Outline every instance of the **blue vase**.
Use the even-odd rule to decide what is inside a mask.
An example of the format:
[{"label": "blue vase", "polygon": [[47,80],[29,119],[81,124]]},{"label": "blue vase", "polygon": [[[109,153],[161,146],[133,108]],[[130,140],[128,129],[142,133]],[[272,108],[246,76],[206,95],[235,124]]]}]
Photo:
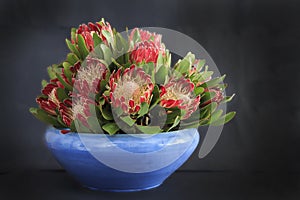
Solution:
[{"label": "blue vase", "polygon": [[104,134],[75,133],[61,134],[59,129],[49,128],[46,131],[46,140],[48,147],[56,159],[67,172],[83,186],[93,190],[116,191],[122,191],[126,192],[133,191],[145,190],[157,187],[186,161],[197,147],[199,140],[199,135],[197,129],[189,129],[151,135],[145,134],[119,134],[112,136]]}]

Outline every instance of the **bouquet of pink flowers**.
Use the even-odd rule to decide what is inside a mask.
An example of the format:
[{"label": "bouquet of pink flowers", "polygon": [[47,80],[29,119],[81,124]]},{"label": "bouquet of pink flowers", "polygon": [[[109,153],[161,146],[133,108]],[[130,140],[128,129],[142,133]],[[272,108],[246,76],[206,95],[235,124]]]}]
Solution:
[{"label": "bouquet of pink flowers", "polygon": [[83,24],[77,28],[71,28],[71,39],[66,39],[66,43],[70,51],[62,63],[48,67],[49,81],[42,80],[42,94],[35,99],[39,108],[30,108],[30,112],[37,118],[60,129],[62,133],[77,132],[107,133],[111,135],[118,133],[157,133],[209,125],[221,125],[231,120],[235,116],[235,111],[224,114],[218,106],[231,100],[233,96],[224,96],[224,90],[227,85],[222,83],[225,76],[212,78],[213,72],[208,70],[205,60],[196,59],[194,54],[189,53],[171,68],[171,54],[162,42],[162,35],[135,28],[125,38],[102,19],[100,22]]}]

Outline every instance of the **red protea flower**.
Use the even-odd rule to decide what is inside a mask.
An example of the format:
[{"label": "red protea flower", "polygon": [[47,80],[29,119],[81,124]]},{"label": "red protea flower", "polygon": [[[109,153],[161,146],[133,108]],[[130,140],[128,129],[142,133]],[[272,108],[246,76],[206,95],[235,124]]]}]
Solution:
[{"label": "red protea flower", "polygon": [[162,36],[162,35],[154,33],[152,33],[148,31],[136,28],[134,28],[130,34],[130,41],[133,41],[134,36],[136,31],[138,31],[138,32],[140,36],[140,42],[151,41],[159,48],[164,48],[161,42]]},{"label": "red protea flower", "polygon": [[203,91],[208,92],[214,92],[215,94],[216,95],[212,98],[206,101],[201,104],[201,107],[203,107],[208,104],[212,102],[220,103],[224,98],[224,95],[221,89],[219,88],[207,88]]},{"label": "red protea flower", "polygon": [[194,84],[188,79],[186,79],[182,77],[182,78],[175,80],[176,79],[172,79],[165,85],[160,87],[161,91],[160,97],[161,99],[160,105],[166,108],[171,108],[178,107],[178,108],[186,111],[185,115],[181,118],[183,119],[187,119],[194,111],[196,111],[199,105],[200,101],[200,96],[195,97],[194,94]]},{"label": "red protea flower", "polygon": [[130,68],[126,68],[121,75],[121,69],[111,75],[109,83],[110,91],[110,97],[111,103],[113,107],[121,107],[124,112],[131,114],[137,113],[140,109],[141,103],[145,102],[149,104],[150,103],[150,99],[154,86],[151,80],[151,77],[147,74],[140,68],[135,67],[133,64]]},{"label": "red protea flower", "polygon": [[72,122],[74,118],[73,117],[72,105],[72,101],[70,99],[66,99],[65,101],[64,99],[64,102],[59,104],[59,112],[61,116],[64,123],[69,127],[70,127]]},{"label": "red protea flower", "polygon": [[[57,78],[50,80],[50,84],[49,82],[42,90],[42,94],[45,96],[39,97],[35,101],[39,104],[40,108],[44,110],[48,113],[52,115],[57,115],[56,111],[59,107],[60,102],[57,95],[57,89],[60,88],[65,88]],[[63,72],[61,75],[64,81],[69,84],[72,85],[73,85],[73,80],[71,83],[64,74]]]},{"label": "red protea flower", "polygon": [[90,57],[89,56],[86,60],[86,65],[83,66],[78,70],[75,83],[74,82],[74,86],[77,90],[74,94],[73,92],[73,97],[76,96],[81,96],[86,98],[91,94],[95,94],[99,92],[99,88],[101,80],[105,79],[107,73],[107,69],[105,65],[98,59]]},{"label": "red protea flower", "polygon": [[89,127],[87,120],[91,115],[90,110],[90,105],[95,105],[95,102],[89,99],[85,98],[79,98],[75,100],[66,99],[62,104],[61,102],[59,105],[59,112],[61,116],[64,123],[69,127],[70,127],[73,120],[78,119],[84,126]]},{"label": "red protea flower", "polygon": [[156,63],[157,61],[158,56],[161,50],[156,46],[154,42],[145,41],[143,42],[138,43],[134,50],[130,53],[130,59],[132,63],[136,63],[138,64],[143,62],[148,63],[148,62],[152,62]]},{"label": "red protea flower", "polygon": [[[75,33],[82,35],[82,36],[84,39],[89,51],[92,51],[94,48],[93,34],[97,34],[99,38],[101,38],[105,45],[106,44],[107,46],[108,42],[107,39],[103,34],[102,32],[103,30],[108,31],[111,36],[113,36],[113,32],[109,23],[102,20],[102,21],[94,23],[88,23],[88,25],[84,24],[81,24],[77,30],[77,32]],[[77,39],[78,40],[76,37],[76,41],[72,41],[72,43],[77,43]]]},{"label": "red protea flower", "polygon": [[59,102],[56,91],[57,90],[57,86],[53,84],[48,84],[42,91],[44,92],[42,93],[48,96],[48,98],[42,97],[37,98],[36,101],[39,104],[40,108],[44,110],[48,113],[52,115],[56,115],[56,110],[58,107],[60,102]]},{"label": "red protea flower", "polygon": [[72,106],[73,120],[76,119],[78,119],[84,126],[89,127],[87,120],[91,115],[90,109],[90,105],[95,105],[95,103],[93,100],[86,98],[80,98],[75,101],[74,101]]}]

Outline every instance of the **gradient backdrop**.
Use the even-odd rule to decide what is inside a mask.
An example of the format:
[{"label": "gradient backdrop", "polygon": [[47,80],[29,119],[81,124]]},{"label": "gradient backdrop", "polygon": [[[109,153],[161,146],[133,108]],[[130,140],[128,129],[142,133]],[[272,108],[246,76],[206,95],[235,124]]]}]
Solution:
[{"label": "gradient backdrop", "polygon": [[79,2],[71,1],[24,1],[8,0],[0,2],[0,64],[1,69],[0,100],[1,115],[0,152],[0,173],[24,170],[45,169],[59,169],[59,166],[51,156],[44,144],[44,132],[46,125],[36,120],[28,111],[29,107],[35,106],[35,97],[40,91],[40,80],[47,78],[46,67],[51,64],[61,62],[68,51],[63,39],[69,37],[70,28],[81,23],[94,22],[104,17],[114,27],[120,31],[130,28],[145,26],[163,27],[179,31],[195,39],[209,52],[222,73],[228,74],[225,80],[229,85],[228,94],[235,92],[237,96],[227,107],[238,112],[236,118],[225,127],[219,141],[213,150],[206,158],[199,160],[196,154],[180,169],[185,170],[222,171],[235,171],[243,173],[268,173],[268,179],[259,181],[266,181],[266,185],[273,185],[272,190],[290,188],[299,188],[300,182],[300,131],[300,97],[299,92],[300,72],[299,68],[300,38],[300,2],[290,0],[284,1],[247,1],[231,0],[226,1],[206,0],[195,1],[187,0],[181,1],[177,0],[169,1],[156,0],[142,1],[92,1],[88,0]]}]

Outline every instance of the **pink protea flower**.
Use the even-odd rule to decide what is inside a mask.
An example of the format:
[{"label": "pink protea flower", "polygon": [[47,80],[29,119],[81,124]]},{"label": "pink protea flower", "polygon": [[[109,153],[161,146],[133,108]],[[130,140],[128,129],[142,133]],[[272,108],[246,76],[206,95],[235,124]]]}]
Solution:
[{"label": "pink protea flower", "polygon": [[42,93],[47,96],[47,98],[43,97],[40,97],[36,99],[36,102],[39,104],[40,108],[44,110],[48,113],[52,115],[56,115],[56,110],[58,107],[60,102],[57,96],[57,92],[56,92],[58,87],[57,85],[50,83],[42,90]]},{"label": "pink protea flower", "polygon": [[70,99],[66,99],[65,101],[64,99],[64,102],[59,104],[59,112],[62,118],[62,121],[69,127],[70,127],[72,122],[74,118],[73,117],[72,105],[72,101]]},{"label": "pink protea flower", "polygon": [[[64,89],[65,88],[60,81],[56,78],[49,81],[51,82],[49,83],[42,89],[42,94],[47,97],[38,97],[36,100],[36,101],[39,105],[41,109],[45,110],[46,112],[52,115],[57,115],[56,111],[59,107],[60,103],[59,99],[57,95],[57,89],[60,88]],[[73,86],[74,80],[73,78],[71,82],[70,82],[63,72],[62,73],[61,75],[63,80],[67,83]]]},{"label": "pink protea flower", "polygon": [[136,63],[138,64],[144,62],[146,63],[151,62],[156,63],[157,61],[158,56],[160,52],[160,49],[156,46],[154,42],[151,42],[146,41],[138,43],[134,50],[130,52],[130,59],[132,63]]},{"label": "pink protea flower", "polygon": [[[77,30],[76,34],[81,34],[84,39],[89,51],[92,51],[94,48],[93,34],[97,34],[107,46],[108,43],[107,38],[104,36],[102,32],[103,30],[108,31],[111,36],[113,36],[113,32],[111,27],[109,23],[102,20],[102,21],[94,23],[88,23],[88,25],[84,24],[81,24]],[[77,43],[77,37],[75,42],[73,39],[72,43]]]},{"label": "pink protea flower", "polygon": [[166,108],[171,108],[178,107],[178,108],[186,111],[185,115],[181,118],[183,119],[187,119],[194,111],[196,111],[199,105],[200,101],[200,96],[195,97],[194,94],[194,85],[190,80],[183,78],[182,78],[175,80],[176,79],[172,79],[165,85],[160,87],[161,91],[160,97],[161,99],[160,105]]},{"label": "pink protea flower", "polygon": [[95,102],[89,99],[85,98],[79,98],[73,101],[69,99],[67,99],[62,103],[59,104],[59,111],[63,121],[68,127],[70,127],[73,120],[78,119],[84,126],[89,127],[87,120],[91,115],[90,109],[90,105],[95,105]]},{"label": "pink protea flower", "polygon": [[215,94],[216,95],[212,98],[206,101],[201,104],[201,107],[203,107],[208,104],[212,102],[215,102],[219,104],[224,98],[224,95],[221,89],[219,88],[207,88],[203,91],[208,92],[214,92]]},{"label": "pink protea flower", "polygon": [[81,98],[74,102],[73,103],[72,108],[73,116],[73,120],[76,119],[78,119],[84,126],[89,127],[87,120],[91,115],[90,109],[90,105],[95,105],[95,102],[89,99],[85,98]]},{"label": "pink protea flower", "polygon": [[154,33],[152,33],[148,31],[136,28],[134,28],[131,32],[129,37],[130,41],[133,41],[134,35],[137,30],[140,36],[140,42],[151,41],[159,48],[163,48],[163,46],[161,42],[162,36],[162,35]]},{"label": "pink protea flower", "polygon": [[113,107],[121,107],[124,112],[128,114],[132,114],[137,113],[140,109],[141,103],[145,102],[149,104],[151,96],[154,86],[151,80],[151,77],[147,74],[140,68],[135,67],[133,64],[130,68],[126,68],[121,75],[121,69],[111,75],[109,83],[110,91],[110,97],[111,103]]},{"label": "pink protea flower", "polygon": [[86,60],[86,65],[83,66],[78,70],[75,83],[74,82],[74,87],[77,91],[71,95],[76,96],[80,96],[87,97],[91,94],[95,94],[99,92],[99,88],[101,80],[105,79],[107,73],[107,69],[105,65],[98,59],[90,57],[89,56]]},{"label": "pink protea flower", "polygon": [[132,63],[136,63],[138,64],[143,62],[144,61],[145,63],[152,62],[156,63],[159,53],[162,53],[164,56],[166,50],[164,45],[161,41],[162,36],[159,34],[149,32],[141,29],[137,28],[133,29],[130,35],[129,40],[133,42],[137,42],[133,40],[136,32],[137,30],[140,36],[140,37],[138,42],[133,44],[133,47],[131,47],[130,59]]}]

